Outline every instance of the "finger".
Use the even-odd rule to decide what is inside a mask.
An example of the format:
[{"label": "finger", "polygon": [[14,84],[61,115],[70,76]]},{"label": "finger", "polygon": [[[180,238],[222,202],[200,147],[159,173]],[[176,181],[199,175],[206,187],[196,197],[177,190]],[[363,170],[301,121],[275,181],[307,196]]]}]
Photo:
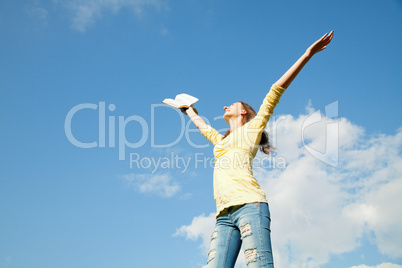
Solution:
[{"label": "finger", "polygon": [[323,40],[324,40],[327,35],[327,33],[323,35],[317,42],[319,42]]},{"label": "finger", "polygon": [[333,36],[330,36],[330,39],[329,37],[326,43],[326,45],[330,43],[331,41]]},{"label": "finger", "polygon": [[325,40],[328,44],[332,39],[333,35],[328,35],[326,39]]}]

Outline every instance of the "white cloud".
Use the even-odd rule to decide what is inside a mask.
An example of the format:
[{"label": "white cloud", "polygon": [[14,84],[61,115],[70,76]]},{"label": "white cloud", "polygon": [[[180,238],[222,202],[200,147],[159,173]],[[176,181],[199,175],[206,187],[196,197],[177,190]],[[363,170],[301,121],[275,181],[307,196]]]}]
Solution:
[{"label": "white cloud", "polygon": [[70,0],[66,1],[55,1],[61,4],[65,7],[72,12],[72,27],[77,30],[83,32],[89,27],[95,24],[95,22],[103,17],[104,15],[109,14],[115,15],[123,8],[127,8],[131,10],[137,17],[143,17],[144,9],[148,7],[152,7],[157,9],[166,8],[166,4],[162,2],[164,0]]},{"label": "white cloud", "polygon": [[138,174],[133,173],[121,176],[128,185],[134,187],[138,191],[142,193],[156,194],[162,197],[171,197],[175,195],[180,189],[180,187],[174,180],[170,175],[166,174],[156,175],[158,174]]},{"label": "white cloud", "polygon": [[[183,236],[187,238],[185,239],[198,240],[200,237],[202,242],[200,246],[202,254],[206,257],[210,246],[210,238],[215,226],[215,211],[207,216],[203,214],[194,218],[193,219],[191,224],[186,226],[185,224],[175,231],[177,232],[172,236]],[[243,254],[239,254],[239,258],[235,267],[238,268],[245,268],[245,259]],[[204,265],[203,268],[207,268]]]},{"label": "white cloud", "polygon": [[29,6],[31,7],[26,7],[26,11],[28,14],[33,16],[39,19],[40,20],[46,20],[48,16],[48,11],[46,9],[38,7],[33,7]]},{"label": "white cloud", "polygon": [[[400,178],[380,186],[378,190],[369,193],[365,200],[366,203],[372,206],[373,213],[370,213],[367,219],[368,224],[375,232],[380,252],[395,258],[402,256],[402,248],[401,244],[402,238],[402,233],[401,229],[402,223],[401,219],[402,215],[402,211],[401,207],[402,201],[401,195],[402,191],[402,176]],[[398,166],[402,166],[401,162]]]},{"label": "white cloud", "polygon": [[365,265],[353,266],[349,268],[402,268],[402,265],[400,265],[389,263],[382,263],[382,264],[375,266],[369,266]]},{"label": "white cloud", "polygon": [[39,7],[35,6],[26,6],[25,9],[26,13],[32,18],[37,25],[46,26],[47,24],[48,15],[48,11],[44,8]]},{"label": "white cloud", "polygon": [[[274,257],[277,267],[317,267],[328,262],[331,256],[353,251],[359,247],[360,238],[366,234],[374,233],[376,245],[382,254],[392,257],[402,257],[402,249],[400,242],[402,238],[402,208],[402,159],[401,155],[402,141],[402,127],[393,135],[366,136],[363,128],[352,123],[345,118],[335,119],[326,118],[316,123],[306,126],[305,122],[310,117],[307,113],[295,118],[289,115],[279,117],[268,129],[274,145],[277,149],[277,156],[286,159],[287,165],[285,169],[255,169],[254,174],[265,191],[270,205],[272,220],[272,234]],[[206,229],[200,229],[193,223],[187,226],[181,226],[182,230],[192,230],[192,240],[201,237],[203,245],[210,242],[205,240],[211,233],[203,233]],[[304,132],[305,144],[325,156],[318,159],[310,154],[303,146],[302,134]],[[337,136],[338,149],[325,151],[328,142],[333,142]],[[339,164],[335,167],[326,164],[327,160],[339,157]],[[328,128],[332,124],[338,128]],[[314,113],[311,107],[307,111]],[[377,266],[383,268],[388,266]]]},{"label": "white cloud", "polygon": [[205,214],[195,217],[190,225],[186,226],[181,226],[176,232],[173,236],[185,236],[187,239],[196,240],[200,237],[202,238],[202,242],[201,247],[204,253],[208,251],[209,247],[210,237],[214,229],[215,221],[215,213],[211,213],[206,217]]}]

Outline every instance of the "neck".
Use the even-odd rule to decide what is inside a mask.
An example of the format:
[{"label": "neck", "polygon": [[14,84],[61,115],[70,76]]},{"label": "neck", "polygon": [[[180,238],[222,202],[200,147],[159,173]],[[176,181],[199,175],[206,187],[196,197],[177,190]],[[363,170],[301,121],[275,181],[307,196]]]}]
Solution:
[{"label": "neck", "polygon": [[229,121],[230,128],[231,132],[234,132],[235,130],[243,125],[242,122],[242,117],[241,116],[234,118],[230,118]]}]

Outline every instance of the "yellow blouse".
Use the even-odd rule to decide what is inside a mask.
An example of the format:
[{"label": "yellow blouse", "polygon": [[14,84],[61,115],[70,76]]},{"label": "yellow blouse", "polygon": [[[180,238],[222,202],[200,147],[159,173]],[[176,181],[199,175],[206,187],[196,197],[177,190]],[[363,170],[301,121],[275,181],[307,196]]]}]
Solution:
[{"label": "yellow blouse", "polygon": [[214,197],[217,208],[217,217],[226,208],[233,206],[256,202],[268,202],[264,192],[253,175],[252,168],[252,162],[258,151],[261,135],[265,128],[274,109],[285,89],[274,84],[264,99],[256,116],[251,120],[231,133],[224,139],[222,135],[209,125],[201,130],[201,134],[205,136],[214,146],[214,152],[215,162],[213,180]]}]

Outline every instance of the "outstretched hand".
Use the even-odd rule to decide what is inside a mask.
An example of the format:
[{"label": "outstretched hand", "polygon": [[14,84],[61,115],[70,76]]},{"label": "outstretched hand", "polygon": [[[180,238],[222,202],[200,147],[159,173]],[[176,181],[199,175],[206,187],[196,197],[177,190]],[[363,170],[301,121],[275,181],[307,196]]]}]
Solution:
[{"label": "outstretched hand", "polygon": [[325,49],[332,39],[334,34],[334,31],[331,31],[329,34],[327,33],[318,40],[308,48],[306,52],[310,57],[319,52]]},{"label": "outstretched hand", "polygon": [[313,55],[325,49],[329,43],[330,43],[333,37],[333,32],[332,30],[329,34],[327,33],[308,48],[306,51],[292,66],[275,84],[280,87],[287,88],[305,65],[311,58]]}]

